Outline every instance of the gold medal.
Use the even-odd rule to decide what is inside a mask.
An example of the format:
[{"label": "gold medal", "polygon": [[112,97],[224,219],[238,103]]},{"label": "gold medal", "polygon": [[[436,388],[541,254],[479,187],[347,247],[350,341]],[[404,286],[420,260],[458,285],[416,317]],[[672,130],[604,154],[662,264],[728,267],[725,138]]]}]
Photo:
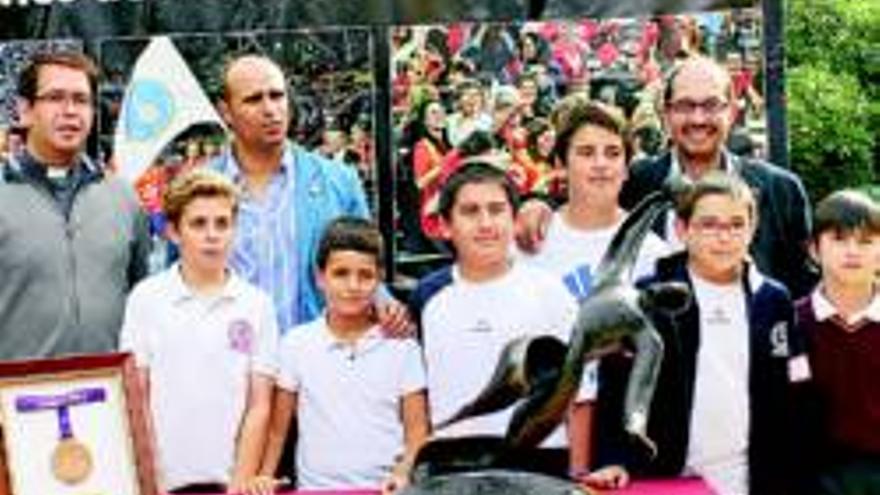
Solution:
[{"label": "gold medal", "polygon": [[61,440],[53,451],[51,464],[52,472],[55,478],[69,485],[74,485],[79,483],[86,479],[92,470],[92,458],[91,454],[86,446],[73,438],[66,438]]},{"label": "gold medal", "polygon": [[106,391],[102,388],[95,387],[76,390],[62,395],[28,395],[16,397],[16,411],[23,413],[55,409],[57,416],[60,439],[51,456],[51,471],[55,478],[68,485],[75,485],[85,480],[91,473],[93,466],[92,455],[86,445],[76,439],[73,432],[70,415],[70,407],[97,402],[103,402],[106,397]]}]

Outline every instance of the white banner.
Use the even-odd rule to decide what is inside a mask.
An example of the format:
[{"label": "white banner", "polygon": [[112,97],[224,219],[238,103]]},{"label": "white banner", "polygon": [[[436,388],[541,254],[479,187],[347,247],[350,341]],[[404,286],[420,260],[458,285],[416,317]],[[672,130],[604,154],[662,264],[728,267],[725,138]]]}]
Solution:
[{"label": "white banner", "polygon": [[126,90],[114,137],[114,154],[119,174],[134,182],[155,160],[164,147],[178,135],[194,124],[214,123],[223,128],[223,122],[184,60],[167,35],[154,38],[138,59]]}]

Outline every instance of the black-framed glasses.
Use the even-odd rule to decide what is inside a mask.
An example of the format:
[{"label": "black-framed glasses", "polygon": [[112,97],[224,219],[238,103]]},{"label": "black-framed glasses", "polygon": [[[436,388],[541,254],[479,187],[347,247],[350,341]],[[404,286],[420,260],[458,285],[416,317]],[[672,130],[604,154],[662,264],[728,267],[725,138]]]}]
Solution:
[{"label": "black-framed glasses", "polygon": [[733,219],[730,221],[723,221],[717,218],[711,217],[694,218],[691,223],[696,230],[703,235],[715,237],[719,237],[724,233],[734,238],[741,238],[745,236],[749,229],[749,222],[744,219]]},{"label": "black-framed glasses", "polygon": [[36,95],[34,100],[44,102],[53,105],[61,106],[68,103],[77,108],[84,108],[93,106],[93,98],[89,93],[79,92],[69,92],[61,90],[54,90]]},{"label": "black-framed glasses", "polygon": [[698,101],[687,98],[684,98],[672,101],[667,104],[668,108],[675,113],[683,115],[692,115],[699,109],[705,114],[714,116],[719,114],[728,107],[728,101],[720,98],[710,98],[702,101]]}]

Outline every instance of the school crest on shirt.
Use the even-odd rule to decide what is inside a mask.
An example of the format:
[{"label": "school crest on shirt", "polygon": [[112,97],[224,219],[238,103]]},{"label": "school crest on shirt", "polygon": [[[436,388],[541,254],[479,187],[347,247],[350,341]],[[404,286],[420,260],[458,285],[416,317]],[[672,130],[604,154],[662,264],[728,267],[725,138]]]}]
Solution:
[{"label": "school crest on shirt", "polygon": [[228,340],[230,349],[240,353],[249,354],[252,352],[254,337],[254,329],[250,322],[244,319],[235,319],[230,322],[228,328]]},{"label": "school crest on shirt", "polygon": [[771,356],[776,357],[786,357],[790,356],[790,351],[788,339],[788,326],[786,321],[780,321],[773,326],[770,332]]}]

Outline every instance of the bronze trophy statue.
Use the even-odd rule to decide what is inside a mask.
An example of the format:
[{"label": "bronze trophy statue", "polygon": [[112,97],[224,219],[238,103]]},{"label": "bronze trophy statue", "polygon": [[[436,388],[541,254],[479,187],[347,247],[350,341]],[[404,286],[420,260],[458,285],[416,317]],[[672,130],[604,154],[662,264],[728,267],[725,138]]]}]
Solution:
[{"label": "bronze trophy statue", "polygon": [[560,425],[579,387],[586,362],[625,347],[633,348],[635,356],[624,403],[624,429],[651,452],[656,454],[656,447],[646,434],[651,402],[663,353],[662,340],[646,314],[646,309],[653,308],[675,312],[683,309],[690,303],[690,293],[685,285],[678,283],[662,283],[639,289],[631,282],[631,273],[641,245],[655,220],[673,204],[677,188],[668,184],[664,189],[647,196],[633,210],[615,234],[597,270],[598,276],[592,293],[581,303],[568,345],[551,336],[526,337],[512,341],[503,350],[493,375],[478,397],[435,427],[441,429],[460,420],[501,410],[517,403],[505,436],[501,438],[481,437],[431,440],[418,454],[413,472],[412,483],[403,493],[409,495],[498,493],[513,494],[565,494],[584,493],[584,489],[568,480],[510,467],[517,464],[523,465],[531,452]]}]

